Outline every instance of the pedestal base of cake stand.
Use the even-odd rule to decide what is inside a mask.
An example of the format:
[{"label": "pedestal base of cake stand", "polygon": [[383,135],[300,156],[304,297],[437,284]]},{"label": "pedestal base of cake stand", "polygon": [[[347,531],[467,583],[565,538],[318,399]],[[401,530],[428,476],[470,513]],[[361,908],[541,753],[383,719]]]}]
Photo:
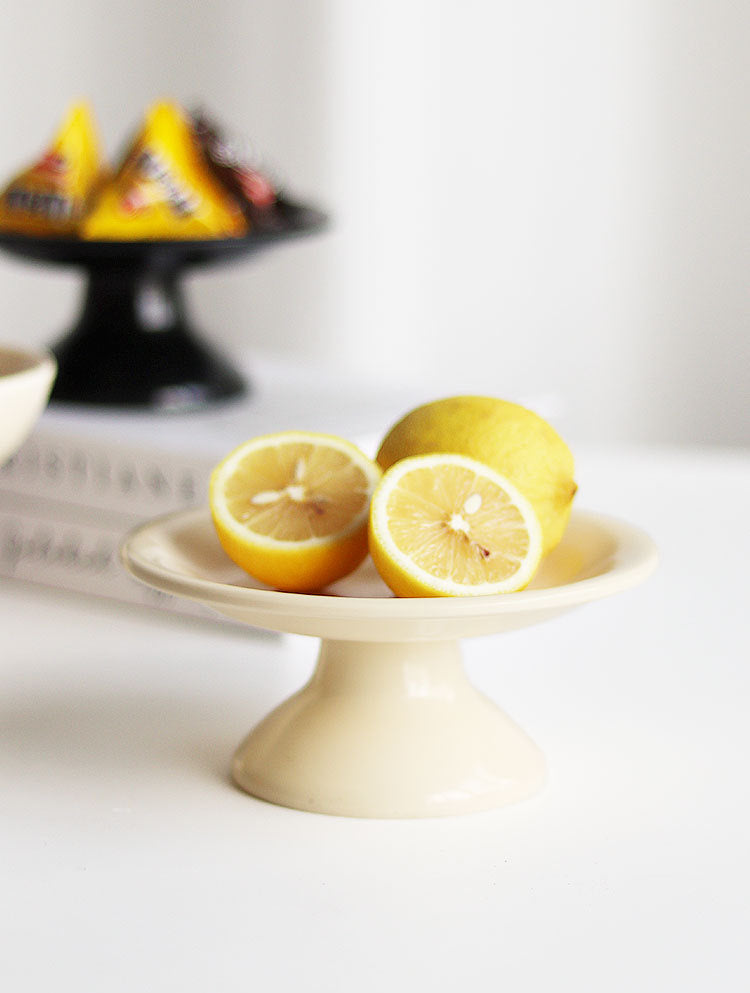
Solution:
[{"label": "pedestal base of cake stand", "polygon": [[362,642],[323,640],[315,672],[306,686],[267,716],[242,743],[233,760],[233,780],[248,793],[274,803],[303,810],[358,817],[403,818],[458,814],[489,809],[527,798],[541,786],[544,778],[544,759],[539,749],[498,707],[471,686],[464,671],[457,642]]},{"label": "pedestal base of cake stand", "polygon": [[386,589],[371,560],[322,594],[294,594],[260,587],[228,559],[218,541],[208,508],[195,508],[142,524],[125,538],[121,548],[122,562],[135,578],[165,592],[194,599],[232,619],[255,627],[322,639],[318,661],[311,679],[301,690],[269,714],[248,736],[234,756],[232,771],[235,782],[251,795],[281,805],[314,812],[357,817],[396,818],[462,814],[499,807],[530,797],[544,781],[544,761],[540,750],[499,708],[470,685],[461,662],[459,644],[463,638],[504,633],[556,618],[572,608],[635,586],[653,572],[659,557],[651,538],[635,526],[603,514],[574,511],[561,544],[544,560],[531,588],[510,595],[397,599]]}]

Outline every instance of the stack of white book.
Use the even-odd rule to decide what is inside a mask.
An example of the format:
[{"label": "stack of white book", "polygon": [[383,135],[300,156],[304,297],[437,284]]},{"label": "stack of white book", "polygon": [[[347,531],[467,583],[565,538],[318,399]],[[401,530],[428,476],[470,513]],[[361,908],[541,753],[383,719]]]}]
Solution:
[{"label": "stack of white book", "polygon": [[344,435],[367,450],[388,425],[405,411],[404,396],[345,383],[316,371],[297,370],[266,362],[257,364],[249,375],[253,386],[247,399],[193,413],[114,412],[53,405],[45,412],[27,443],[0,471],[0,575],[19,580],[181,612],[205,614],[201,606],[156,592],[136,582],[125,571],[119,559],[119,546],[126,533],[144,520],[185,507],[206,505],[210,471],[233,447],[258,434],[294,428]]}]

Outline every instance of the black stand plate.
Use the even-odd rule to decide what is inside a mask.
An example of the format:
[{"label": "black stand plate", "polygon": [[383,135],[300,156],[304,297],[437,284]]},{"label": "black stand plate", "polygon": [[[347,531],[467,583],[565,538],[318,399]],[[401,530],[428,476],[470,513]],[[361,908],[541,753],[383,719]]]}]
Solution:
[{"label": "black stand plate", "polygon": [[59,366],[52,401],[115,407],[129,407],[168,410],[185,410],[240,396],[248,390],[248,385],[221,355],[204,343],[193,328],[184,301],[180,277],[188,268],[233,262],[294,237],[322,229],[326,217],[316,210],[284,203],[277,208],[275,229],[252,232],[244,238],[185,241],[85,241],[74,238],[44,238],[0,233],[0,249],[31,262],[80,267],[88,274],[83,306],[73,329],[52,347]]}]

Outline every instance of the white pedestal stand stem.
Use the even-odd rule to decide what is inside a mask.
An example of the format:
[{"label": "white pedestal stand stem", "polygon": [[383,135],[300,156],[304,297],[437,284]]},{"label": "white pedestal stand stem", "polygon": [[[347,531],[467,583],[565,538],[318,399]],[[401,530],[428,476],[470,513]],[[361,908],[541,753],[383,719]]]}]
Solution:
[{"label": "white pedestal stand stem", "polygon": [[462,665],[457,642],[379,642],[323,641],[315,672],[307,685],[268,715],[241,744],[233,761],[233,777],[238,785],[251,794],[277,804],[313,812],[362,817],[418,817],[459,814],[493,808],[525,798],[535,792],[544,780],[544,759],[538,748],[499,708],[470,685]]}]

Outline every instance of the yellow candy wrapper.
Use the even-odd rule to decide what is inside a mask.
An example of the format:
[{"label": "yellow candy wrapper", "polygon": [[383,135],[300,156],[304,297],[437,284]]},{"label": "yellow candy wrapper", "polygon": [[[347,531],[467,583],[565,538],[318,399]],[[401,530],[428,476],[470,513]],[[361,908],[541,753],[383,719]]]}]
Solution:
[{"label": "yellow candy wrapper", "polygon": [[203,239],[242,236],[249,227],[239,206],[213,175],[204,157],[191,123],[178,106],[163,101],[151,108],[141,131],[132,145],[116,175],[103,186],[92,211],[81,226],[82,237],[91,240],[144,240]]},{"label": "yellow candy wrapper", "polygon": [[57,134],[40,159],[13,179],[0,194],[0,229],[25,234],[38,236],[75,234],[93,196],[98,188],[102,171],[100,145],[91,111],[86,103],[78,103],[71,107]]}]

